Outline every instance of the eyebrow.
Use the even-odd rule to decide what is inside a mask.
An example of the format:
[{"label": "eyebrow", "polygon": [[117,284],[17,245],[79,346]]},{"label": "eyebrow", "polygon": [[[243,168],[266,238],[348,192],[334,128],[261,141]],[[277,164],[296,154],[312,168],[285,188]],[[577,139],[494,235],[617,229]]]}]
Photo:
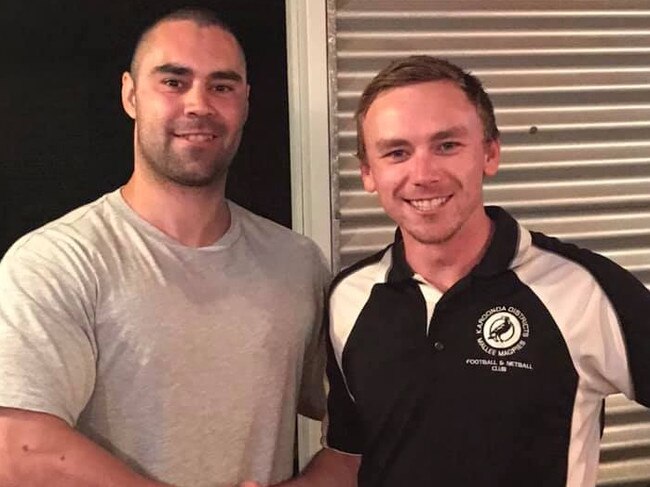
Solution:
[{"label": "eyebrow", "polygon": [[[193,74],[193,70],[189,67],[173,63],[167,63],[155,67],[152,69],[152,73],[165,74],[170,74],[178,76],[187,76]],[[242,75],[232,70],[221,70],[212,72],[207,77],[212,80],[229,80],[239,82],[243,81]]]},{"label": "eyebrow", "polygon": [[378,140],[375,144],[376,149],[380,152],[383,152],[396,147],[402,146],[409,145],[409,143],[406,139],[394,138],[383,138]]},{"label": "eyebrow", "polygon": [[428,139],[433,142],[455,137],[459,137],[466,136],[469,132],[466,126],[459,125],[457,126],[453,126],[447,129],[442,130],[435,133]]}]

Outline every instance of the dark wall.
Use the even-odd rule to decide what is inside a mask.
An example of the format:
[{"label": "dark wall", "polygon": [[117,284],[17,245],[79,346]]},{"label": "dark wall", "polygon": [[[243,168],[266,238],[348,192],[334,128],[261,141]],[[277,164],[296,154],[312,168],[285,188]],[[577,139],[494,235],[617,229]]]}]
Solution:
[{"label": "dark wall", "polygon": [[[20,235],[123,184],[129,177],[132,166],[132,122],[122,111],[120,99],[120,77],[129,64],[132,47],[141,29],[162,13],[189,4],[177,0],[34,0],[1,0],[0,5],[0,58],[4,67],[0,72],[0,246],[0,255]],[[285,12],[284,0],[213,0],[194,2],[188,5],[207,5],[213,7],[237,32],[247,54],[251,93],[251,108],[241,147],[229,177],[228,194],[233,200],[254,211],[290,227],[291,221],[289,146],[287,105]]]}]

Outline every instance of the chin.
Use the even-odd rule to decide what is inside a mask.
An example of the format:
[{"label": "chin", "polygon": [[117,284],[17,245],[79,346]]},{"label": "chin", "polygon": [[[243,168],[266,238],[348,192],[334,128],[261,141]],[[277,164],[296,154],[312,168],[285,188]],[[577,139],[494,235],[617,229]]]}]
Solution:
[{"label": "chin", "polygon": [[174,182],[182,186],[198,188],[205,187],[214,186],[216,182],[222,178],[218,175],[209,175],[207,176],[183,177],[176,178]]},{"label": "chin", "polygon": [[426,245],[439,245],[443,244],[447,242],[451,239],[453,235],[428,235],[422,236],[416,235],[412,237],[419,243]]},{"label": "chin", "polygon": [[421,244],[430,245],[438,245],[446,243],[451,240],[458,232],[459,227],[450,227],[431,229],[414,229],[411,231],[404,226],[403,233],[408,233],[411,238]]}]

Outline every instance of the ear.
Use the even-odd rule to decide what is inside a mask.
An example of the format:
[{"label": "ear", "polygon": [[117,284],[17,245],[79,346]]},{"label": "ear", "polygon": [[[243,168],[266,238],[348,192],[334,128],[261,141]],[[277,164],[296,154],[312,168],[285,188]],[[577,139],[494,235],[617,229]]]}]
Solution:
[{"label": "ear", "polygon": [[499,166],[500,158],[500,141],[497,139],[487,142],[486,141],[485,159],[483,171],[485,176],[490,177],[496,175]]},{"label": "ear", "polygon": [[376,184],[370,166],[367,161],[361,161],[360,168],[360,172],[362,180],[365,191],[372,193],[376,191]]},{"label": "ear", "polygon": [[135,120],[136,116],[136,109],[135,86],[134,80],[129,72],[124,72],[122,76],[122,87],[121,92],[122,104],[125,111],[129,116],[131,118]]}]

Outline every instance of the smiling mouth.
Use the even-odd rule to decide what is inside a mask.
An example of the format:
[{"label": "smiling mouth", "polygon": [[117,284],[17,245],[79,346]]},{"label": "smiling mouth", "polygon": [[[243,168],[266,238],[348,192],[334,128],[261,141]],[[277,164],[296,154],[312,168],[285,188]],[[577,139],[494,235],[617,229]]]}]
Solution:
[{"label": "smiling mouth", "polygon": [[406,200],[410,205],[419,211],[431,211],[436,209],[440,207],[446,203],[451,199],[451,195],[448,196],[425,199],[416,199]]},{"label": "smiling mouth", "polygon": [[175,134],[174,133],[175,137],[184,139],[190,142],[209,142],[217,138],[217,135],[210,133],[188,133],[186,134]]}]

